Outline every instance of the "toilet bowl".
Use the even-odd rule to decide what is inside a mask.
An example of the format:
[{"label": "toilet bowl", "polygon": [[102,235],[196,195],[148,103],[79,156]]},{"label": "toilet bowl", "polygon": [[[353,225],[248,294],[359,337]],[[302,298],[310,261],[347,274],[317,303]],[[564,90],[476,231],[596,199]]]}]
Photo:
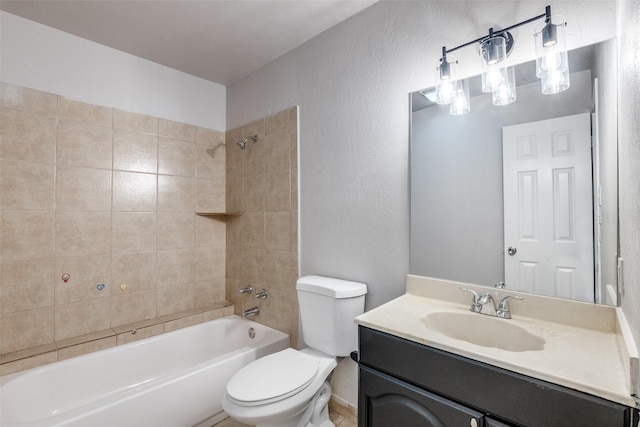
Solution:
[{"label": "toilet bowl", "polygon": [[294,427],[301,426],[326,427],[334,425],[329,422],[327,405],[331,395],[331,388],[328,381],[329,376],[337,364],[336,358],[308,348],[300,351],[289,349],[261,358],[241,370],[229,381],[223,401],[223,409],[236,420],[240,422],[261,427]]},{"label": "toilet bowl", "polygon": [[337,358],[347,356],[357,348],[357,328],[353,319],[364,311],[364,296],[367,290],[365,284],[318,276],[307,276],[299,279],[296,285],[298,296],[301,325],[301,336],[308,347],[302,350],[287,349],[264,357],[249,364],[236,373],[229,381],[222,404],[224,410],[237,421],[259,427],[334,427],[328,416],[328,403],[331,397],[330,375],[337,364]]}]

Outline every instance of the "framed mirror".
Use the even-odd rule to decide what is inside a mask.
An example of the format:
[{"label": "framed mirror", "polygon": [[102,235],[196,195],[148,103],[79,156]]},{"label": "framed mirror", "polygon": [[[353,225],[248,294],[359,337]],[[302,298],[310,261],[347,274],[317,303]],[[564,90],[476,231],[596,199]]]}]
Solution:
[{"label": "framed mirror", "polygon": [[[569,52],[571,88],[555,95],[542,95],[534,61],[516,66],[517,101],[505,106],[493,106],[490,94],[482,93],[478,76],[469,80],[472,111],[462,116],[449,115],[449,105],[438,105],[428,99],[431,89],[411,93],[411,246],[410,273],[489,286],[505,281],[509,289],[612,305],[617,305],[617,256],[618,252],[617,209],[617,93],[615,40],[609,40]],[[559,156],[566,160],[575,149],[583,153],[577,164],[556,163]],[[537,158],[518,169],[513,163],[525,156]],[[579,257],[565,253],[570,246]],[[574,134],[573,127],[582,129],[586,133]],[[549,135],[548,140],[537,133],[543,130]],[[542,159],[547,146],[551,157]]]}]

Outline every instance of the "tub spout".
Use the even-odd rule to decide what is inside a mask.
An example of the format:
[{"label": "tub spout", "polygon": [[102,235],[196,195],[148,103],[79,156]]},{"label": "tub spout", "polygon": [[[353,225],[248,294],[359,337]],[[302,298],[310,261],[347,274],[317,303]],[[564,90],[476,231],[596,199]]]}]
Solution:
[{"label": "tub spout", "polygon": [[243,311],[242,316],[242,318],[246,318],[245,319],[250,316],[255,316],[259,314],[259,309],[258,307],[254,307]]}]

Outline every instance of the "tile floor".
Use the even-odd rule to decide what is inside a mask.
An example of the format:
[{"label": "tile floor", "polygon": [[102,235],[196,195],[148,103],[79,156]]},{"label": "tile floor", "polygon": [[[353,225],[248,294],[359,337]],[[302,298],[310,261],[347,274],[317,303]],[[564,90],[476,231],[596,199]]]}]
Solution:
[{"label": "tile floor", "polygon": [[[358,425],[355,423],[353,423],[343,417],[339,415],[334,412],[330,412],[330,420],[334,423],[336,427],[355,427]],[[252,427],[245,424],[240,423],[230,418],[228,418],[212,427]]]}]

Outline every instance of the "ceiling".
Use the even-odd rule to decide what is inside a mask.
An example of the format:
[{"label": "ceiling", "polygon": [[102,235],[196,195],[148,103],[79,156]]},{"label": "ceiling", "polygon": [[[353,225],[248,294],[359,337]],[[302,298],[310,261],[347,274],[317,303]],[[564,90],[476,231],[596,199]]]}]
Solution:
[{"label": "ceiling", "polygon": [[19,16],[187,73],[224,85],[229,85],[333,26],[373,4],[376,0],[119,0],[1,0],[0,9]]}]

